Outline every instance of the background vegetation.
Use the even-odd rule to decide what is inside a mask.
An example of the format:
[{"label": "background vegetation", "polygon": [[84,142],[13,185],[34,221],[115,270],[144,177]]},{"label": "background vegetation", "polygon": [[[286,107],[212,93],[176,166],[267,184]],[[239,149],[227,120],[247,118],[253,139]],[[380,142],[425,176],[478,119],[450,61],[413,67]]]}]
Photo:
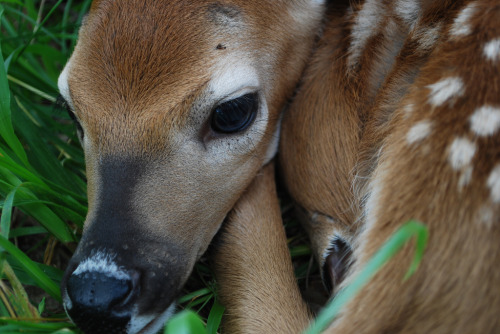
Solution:
[{"label": "background vegetation", "polygon": [[65,264],[73,251],[86,214],[86,192],[83,155],[72,123],[66,114],[53,106],[58,95],[57,78],[76,41],[77,28],[91,1],[14,1],[0,1],[1,44],[0,77],[0,204],[2,211],[0,230],[0,270],[3,279],[0,283],[0,333],[32,332],[37,333],[66,333],[75,331],[62,310],[59,286]]}]

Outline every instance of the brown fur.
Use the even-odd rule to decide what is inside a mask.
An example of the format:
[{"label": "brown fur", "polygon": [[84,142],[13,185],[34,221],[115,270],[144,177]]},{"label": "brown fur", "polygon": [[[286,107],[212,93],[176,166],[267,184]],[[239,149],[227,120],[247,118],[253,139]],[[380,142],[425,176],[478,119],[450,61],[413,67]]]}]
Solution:
[{"label": "brown fur", "polygon": [[[350,241],[353,248],[353,265],[344,285],[348,284],[386,239],[407,220],[416,219],[426,224],[429,230],[429,243],[419,270],[408,281],[402,282],[414,251],[408,246],[382,269],[342,312],[327,333],[495,333],[500,329],[500,272],[498,265],[500,258],[500,204],[494,201],[487,183],[489,175],[500,162],[500,135],[478,136],[470,130],[470,117],[476,108],[485,105],[500,107],[500,62],[487,60],[482,53],[485,43],[500,36],[500,7],[497,1],[477,1],[478,8],[470,20],[471,35],[450,38],[453,21],[469,1],[422,2],[421,19],[413,26],[404,22],[394,13],[391,2],[382,2],[382,17],[354,65],[349,63],[350,34],[360,7],[354,9],[354,15],[330,12],[323,37],[306,72],[299,92],[284,118],[280,151],[281,170],[291,195],[306,214],[305,224],[320,262],[334,233]],[[464,182],[465,167],[456,171],[450,163],[451,143],[458,137],[467,138],[477,148],[470,164],[472,168],[470,183]],[[463,79],[465,93],[437,106],[430,103],[430,85],[452,75]],[[265,270],[272,270],[273,263],[265,263],[266,268],[257,269],[258,263],[250,259],[246,266],[240,265],[234,276],[258,286]],[[411,128],[422,119],[432,123],[431,132],[423,139],[409,144],[407,137]],[[280,291],[267,291],[268,298],[261,303],[275,306],[270,318],[278,318],[296,310],[291,307],[283,308],[275,302]],[[256,332],[272,332],[266,324],[250,317],[242,320],[241,328],[253,327]],[[435,43],[425,44],[422,34],[438,24],[441,28]],[[392,21],[397,23],[389,36],[383,29]],[[226,248],[231,254],[245,242],[232,236],[241,243]],[[267,238],[260,238],[255,248],[266,247]],[[242,300],[254,292],[239,289]],[[232,224],[249,224],[245,219],[231,220]],[[233,282],[225,282],[221,289],[230,290]],[[272,262],[286,261],[276,253]],[[255,270],[261,270],[261,275],[254,275]],[[247,197],[258,196],[248,192]],[[242,201],[254,200],[243,197]]]},{"label": "brown fur", "polygon": [[[226,333],[262,333],[261,328],[266,328],[269,333],[300,333],[307,325],[309,320],[307,306],[303,302],[294,277],[287,274],[293,269],[281,220],[280,210],[274,183],[274,168],[271,163],[261,171],[228,217],[227,227],[220,238],[214,258],[215,270],[219,273],[217,277],[220,287],[231,285],[231,291],[223,287],[220,296],[225,302],[227,320],[223,326]],[[273,312],[275,307],[294,311],[274,317]],[[248,272],[248,276],[239,276],[240,271]],[[252,319],[259,323],[258,327],[247,319]],[[277,256],[284,261],[275,261]]]}]

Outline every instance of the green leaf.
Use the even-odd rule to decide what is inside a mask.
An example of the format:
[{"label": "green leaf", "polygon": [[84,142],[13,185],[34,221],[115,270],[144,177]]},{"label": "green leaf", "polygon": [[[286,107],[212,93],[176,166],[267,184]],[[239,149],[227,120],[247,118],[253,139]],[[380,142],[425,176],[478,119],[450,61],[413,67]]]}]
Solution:
[{"label": "green leaf", "polygon": [[[10,93],[4,61],[0,43],[0,135],[21,160],[27,165],[28,164],[27,157],[21,143],[20,142],[14,132],[11,120],[10,99]],[[3,7],[0,6],[0,18],[3,14]]]},{"label": "green leaf", "polygon": [[23,267],[28,274],[37,284],[37,285],[43,289],[54,298],[60,302],[62,301],[60,291],[58,285],[53,282],[31,259],[20,250],[11,243],[4,237],[0,235],[0,247],[1,247],[15,258]]},{"label": "green leaf", "polygon": [[24,236],[40,234],[45,234],[48,232],[47,231],[44,227],[40,226],[35,226],[31,227],[23,227],[19,228],[11,229],[9,236],[11,238],[16,238]]},{"label": "green leaf", "polygon": [[[68,226],[45,204],[37,203],[36,201],[32,201],[19,206],[21,210],[34,218],[59,240],[63,242],[68,242],[75,241],[73,234],[69,232]],[[33,200],[37,198],[27,189],[19,187],[17,191],[17,195],[20,200]],[[0,180],[0,192],[4,191],[7,187],[10,191],[13,187]]]},{"label": "green leaf", "polygon": [[17,191],[19,186],[17,186],[10,192],[3,203],[2,214],[0,221],[0,235],[4,236],[5,238],[9,237],[11,221],[12,208],[15,195]]},{"label": "green leaf", "polygon": [[44,312],[45,308],[45,299],[46,301],[45,297],[43,297],[37,308],[40,315]]},{"label": "green leaf", "polygon": [[202,289],[194,291],[182,297],[177,302],[181,304],[186,302],[195,300],[199,298],[213,293],[212,292],[209,288],[202,288]]},{"label": "green leaf", "polygon": [[18,0],[0,0],[0,3],[11,3],[19,5],[23,5],[23,3]]},{"label": "green leaf", "polygon": [[216,334],[221,322],[223,314],[225,310],[225,307],[220,304],[216,298],[209,314],[207,321],[207,328],[206,330],[207,334]]},{"label": "green leaf", "polygon": [[[11,255],[7,255],[6,259],[9,264],[22,284],[27,285],[35,286],[38,284],[31,277],[31,275],[27,272],[25,268],[15,257]],[[47,265],[35,262],[32,262],[42,271],[58,286],[60,286],[64,272],[61,270],[52,266]]]},{"label": "green leaf", "polygon": [[166,334],[206,334],[206,330],[200,317],[194,312],[189,310],[185,310],[172,317],[169,322],[168,322],[164,332]]}]

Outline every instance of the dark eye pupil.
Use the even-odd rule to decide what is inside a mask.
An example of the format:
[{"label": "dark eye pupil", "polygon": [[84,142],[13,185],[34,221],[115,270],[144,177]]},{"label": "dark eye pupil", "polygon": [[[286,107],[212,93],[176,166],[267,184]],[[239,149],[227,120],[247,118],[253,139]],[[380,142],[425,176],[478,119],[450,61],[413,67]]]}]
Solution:
[{"label": "dark eye pupil", "polygon": [[213,111],[211,126],[214,131],[222,133],[233,133],[242,131],[250,125],[254,119],[258,109],[258,97],[257,93],[251,93],[221,104]]}]

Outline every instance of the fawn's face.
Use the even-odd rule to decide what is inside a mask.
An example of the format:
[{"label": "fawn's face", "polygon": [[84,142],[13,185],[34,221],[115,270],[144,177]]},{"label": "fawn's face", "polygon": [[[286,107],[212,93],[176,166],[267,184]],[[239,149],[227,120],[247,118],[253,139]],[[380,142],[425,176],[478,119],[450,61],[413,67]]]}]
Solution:
[{"label": "fawn's face", "polygon": [[78,43],[59,80],[59,87],[78,123],[87,166],[89,208],[82,239],[66,273],[62,286],[66,309],[74,321],[86,332],[154,332],[172,312],[173,302],[197,260],[207,248],[228,212],[263,164],[274,155],[277,143],[280,110],[296,84],[309,50],[320,15],[322,5],[317,1],[289,1],[278,4],[274,1],[236,2],[186,1],[95,1],[81,29]]}]

